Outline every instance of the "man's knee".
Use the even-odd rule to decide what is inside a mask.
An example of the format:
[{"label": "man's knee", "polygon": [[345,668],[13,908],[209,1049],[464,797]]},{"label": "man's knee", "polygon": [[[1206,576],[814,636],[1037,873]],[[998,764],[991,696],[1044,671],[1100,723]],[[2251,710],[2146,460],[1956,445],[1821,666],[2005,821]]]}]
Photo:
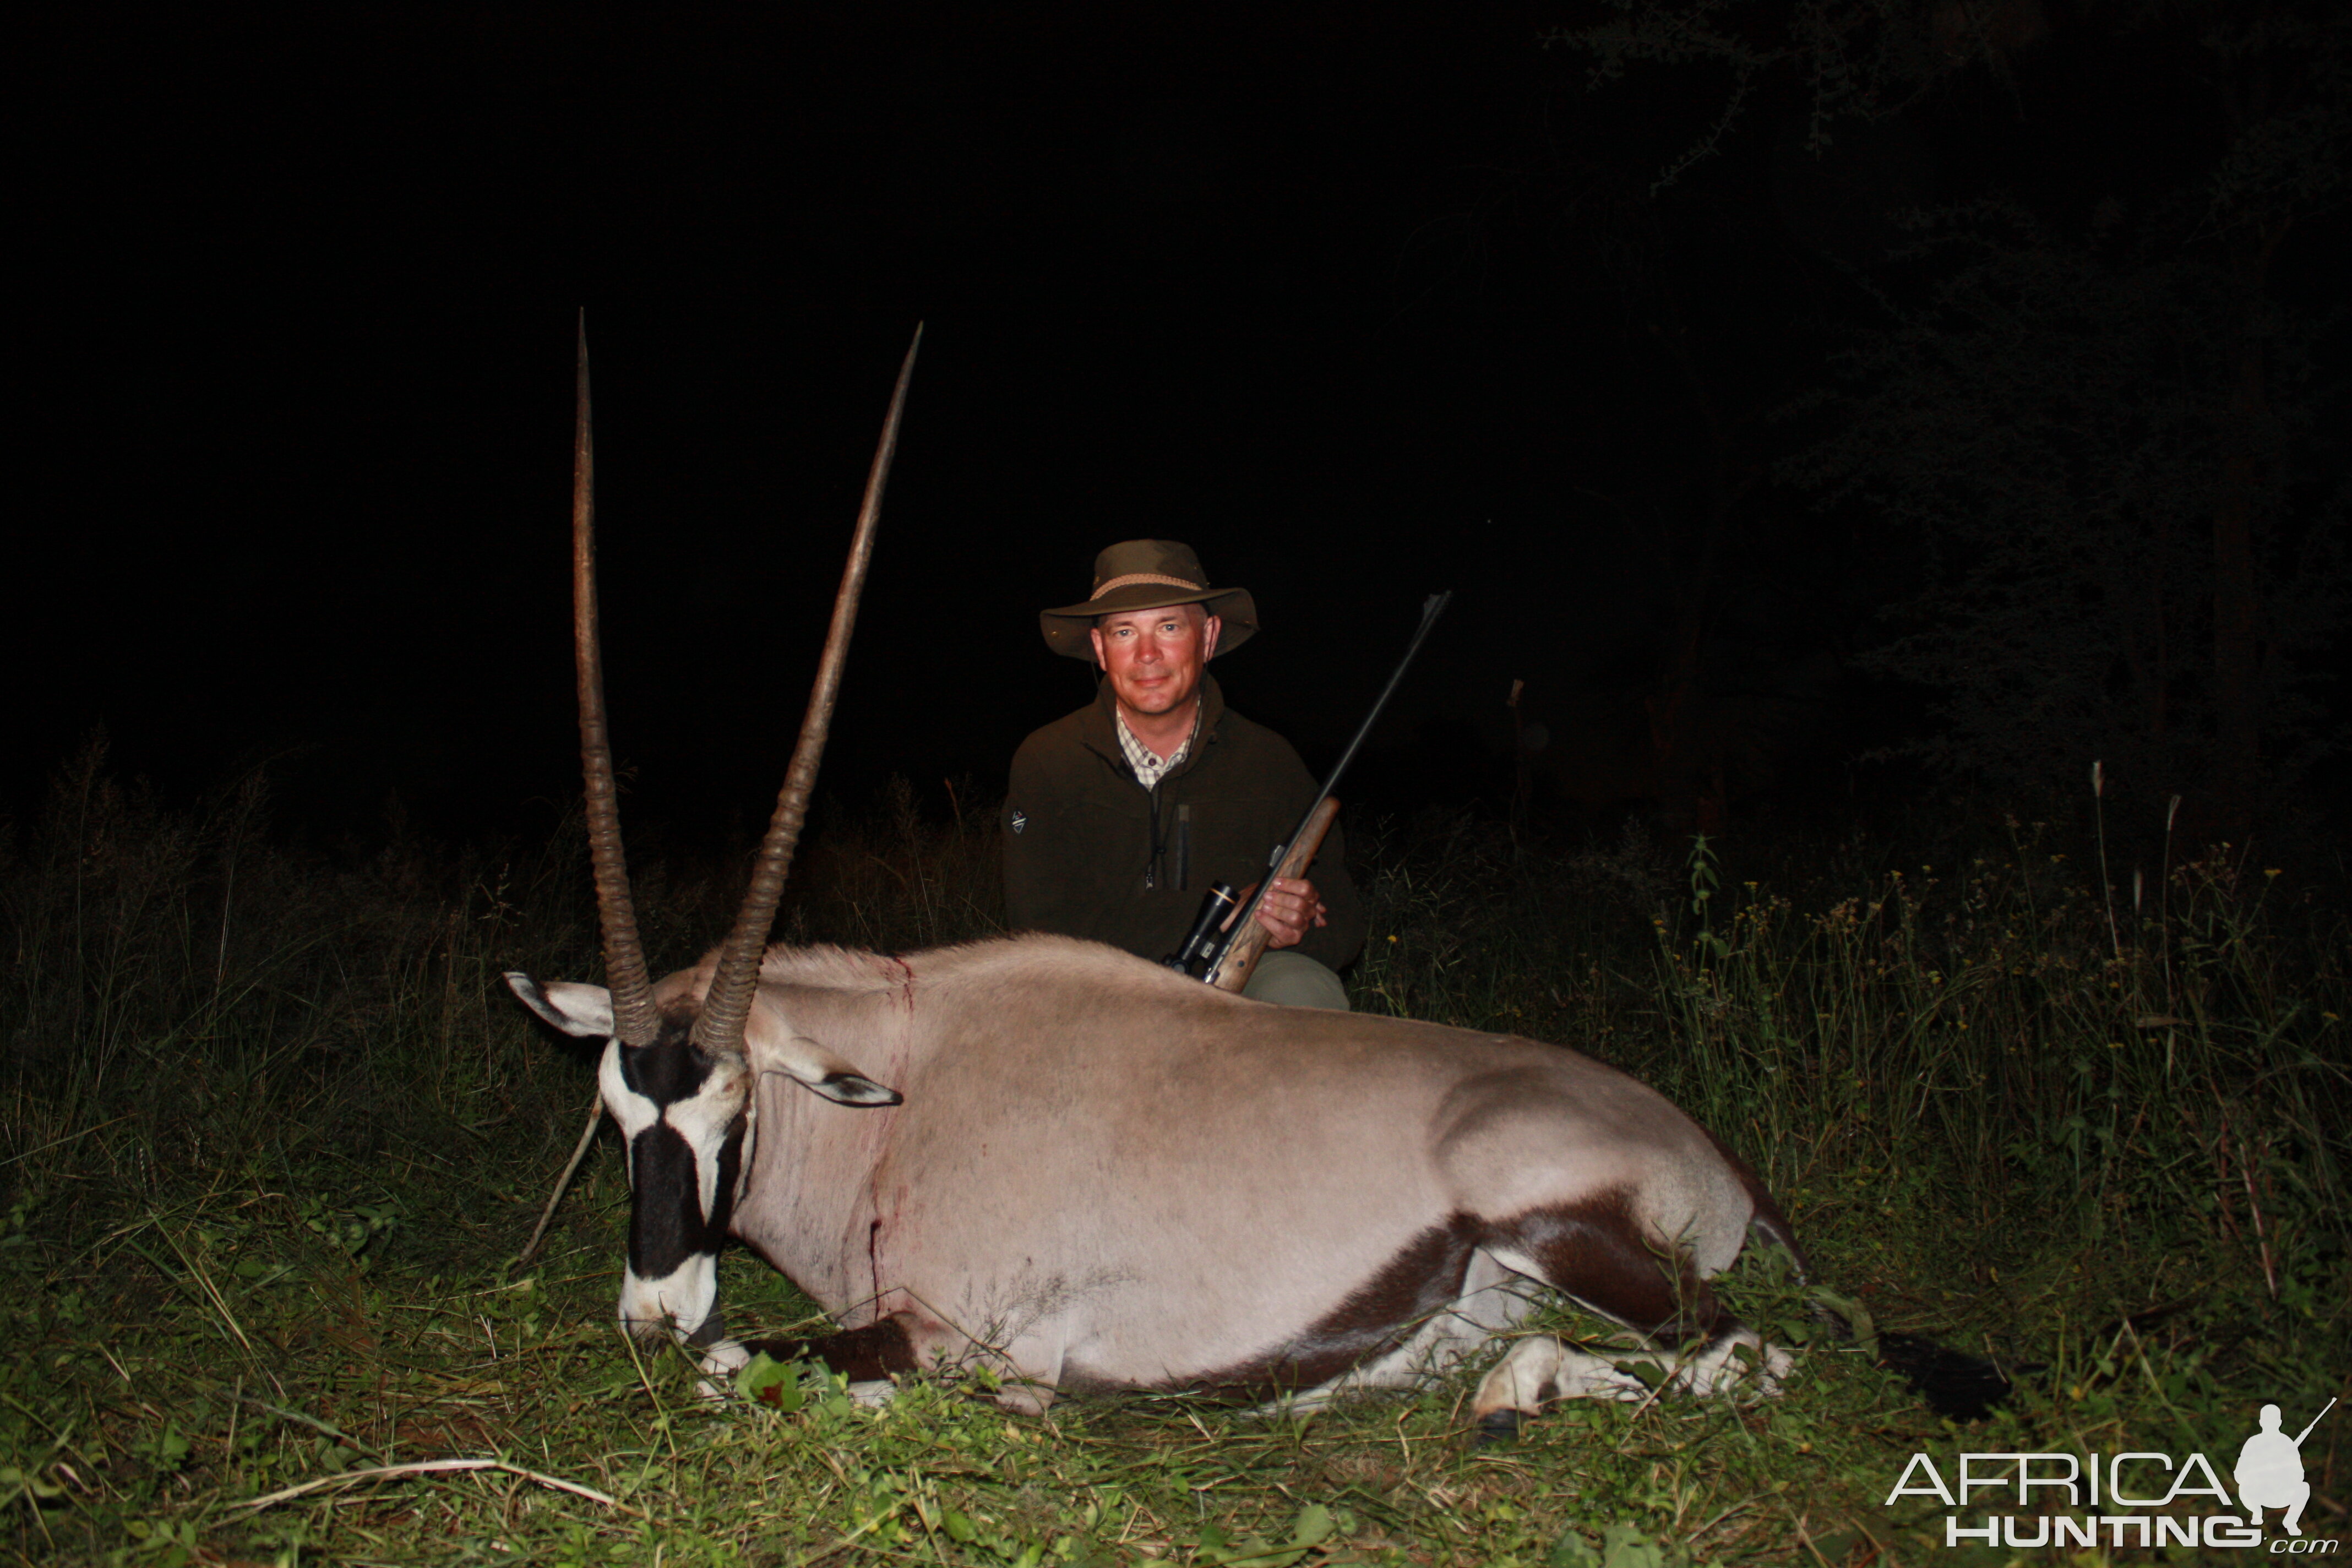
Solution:
[{"label": "man's knee", "polygon": [[1335,972],[1319,962],[1290,950],[1264,952],[1242,994],[1250,998],[1282,1005],[1311,1007],[1340,1011],[1350,1011],[1346,988]]}]

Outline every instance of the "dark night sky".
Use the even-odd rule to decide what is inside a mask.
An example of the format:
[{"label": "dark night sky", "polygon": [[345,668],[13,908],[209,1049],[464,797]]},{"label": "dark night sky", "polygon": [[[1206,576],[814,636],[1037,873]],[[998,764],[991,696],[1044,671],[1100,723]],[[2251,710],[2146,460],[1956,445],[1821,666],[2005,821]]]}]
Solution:
[{"label": "dark night sky", "polygon": [[[13,805],[101,718],[122,766],[186,794],[268,755],[287,812],[337,826],[378,821],[387,795],[455,832],[515,826],[573,785],[566,546],[572,312],[584,305],[595,368],[607,647],[619,751],[642,766],[643,810],[763,813],[798,715],[892,372],[917,320],[929,324],[829,769],[842,790],[895,770],[996,781],[1020,733],[1085,699],[1087,677],[1043,649],[1034,611],[1080,596],[1097,547],[1147,533],[1192,541],[1217,578],[1255,590],[1268,633],[1219,669],[1235,703],[1325,756],[1368,702],[1430,591],[1460,595],[1384,744],[1460,750],[1433,721],[1465,719],[1499,747],[1508,681],[1522,677],[1559,712],[1643,679],[1667,621],[1701,441],[1693,405],[1654,329],[1671,299],[1729,414],[1766,410],[1819,365],[1806,324],[1852,307],[1851,285],[1819,253],[1866,219],[1839,185],[1774,184],[1775,107],[1658,207],[1631,203],[1711,103],[1712,80],[1588,95],[1579,63],[1537,46],[1541,10],[1401,3],[1268,8],[866,5],[796,17],[785,7],[488,13],[478,6],[79,13],[36,36],[16,229],[37,262],[15,314],[20,438],[12,531]],[[1726,570],[1722,638],[1762,662],[1832,656],[1871,592],[1844,527],[1775,500]],[[1898,146],[1871,188],[1924,198],[1929,158]]]}]

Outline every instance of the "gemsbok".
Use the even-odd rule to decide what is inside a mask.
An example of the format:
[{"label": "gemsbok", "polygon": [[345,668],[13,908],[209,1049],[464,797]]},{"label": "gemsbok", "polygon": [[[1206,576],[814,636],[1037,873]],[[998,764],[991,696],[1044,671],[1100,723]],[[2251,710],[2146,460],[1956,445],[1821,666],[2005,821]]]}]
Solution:
[{"label": "gemsbok", "polygon": [[[826,735],[920,332],[896,384],[797,746],[732,934],[693,969],[650,979],[631,910],[603,700],[593,542],[593,456],[584,333],[577,389],[573,548],[578,692],[588,819],[608,987],[508,976],[516,994],[556,1029],[603,1044],[601,1101],[625,1136],[634,1206],[619,1315],[639,1335],[675,1334],[718,1376],[760,1351],[812,1357],[861,1383],[939,1368],[987,1367],[1006,1406],[1036,1413],[1065,1391],[1203,1389],[1311,1405],[1342,1390],[1412,1383],[1507,1331],[1545,1286],[1668,1346],[1673,1387],[1772,1391],[1790,1363],[1721,1307],[1709,1285],[1753,1237],[1795,1252],[1784,1215],[1746,1163],[1663,1097],[1627,1075],[1559,1046],[1412,1021],[1264,1005],[1106,946],[1033,934],[905,955],[766,945]],[[1555,1396],[1645,1397],[1645,1384],[1601,1357],[1530,1334],[1485,1376],[1474,1405],[1483,1431],[1498,1435]],[[743,1239],[824,1309],[840,1331],[793,1345],[725,1339],[718,1311],[716,1258],[730,1236]]]}]

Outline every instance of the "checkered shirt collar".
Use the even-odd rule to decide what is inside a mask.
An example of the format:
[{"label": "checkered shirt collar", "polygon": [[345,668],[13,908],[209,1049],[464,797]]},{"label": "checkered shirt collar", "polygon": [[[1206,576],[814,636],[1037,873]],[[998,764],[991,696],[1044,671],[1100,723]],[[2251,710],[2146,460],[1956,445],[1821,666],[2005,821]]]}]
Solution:
[{"label": "checkered shirt collar", "polygon": [[1113,712],[1115,731],[1121,750],[1140,785],[1148,791],[1154,789],[1160,779],[1184,761],[1199,731],[1200,710],[1197,706],[1192,731],[1174,752],[1164,760],[1132,734],[1115,707]]}]

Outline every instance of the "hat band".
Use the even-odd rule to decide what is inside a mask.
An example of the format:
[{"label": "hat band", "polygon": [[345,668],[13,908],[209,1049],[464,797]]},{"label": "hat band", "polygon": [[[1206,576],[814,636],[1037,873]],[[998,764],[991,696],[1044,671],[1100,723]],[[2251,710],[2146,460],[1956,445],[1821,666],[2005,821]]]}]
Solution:
[{"label": "hat band", "polygon": [[1129,585],[1153,584],[1173,586],[1192,591],[1204,591],[1205,585],[1171,575],[1152,574],[1133,574],[1120,576],[1097,584],[1089,597],[1098,600],[1106,594]]}]

